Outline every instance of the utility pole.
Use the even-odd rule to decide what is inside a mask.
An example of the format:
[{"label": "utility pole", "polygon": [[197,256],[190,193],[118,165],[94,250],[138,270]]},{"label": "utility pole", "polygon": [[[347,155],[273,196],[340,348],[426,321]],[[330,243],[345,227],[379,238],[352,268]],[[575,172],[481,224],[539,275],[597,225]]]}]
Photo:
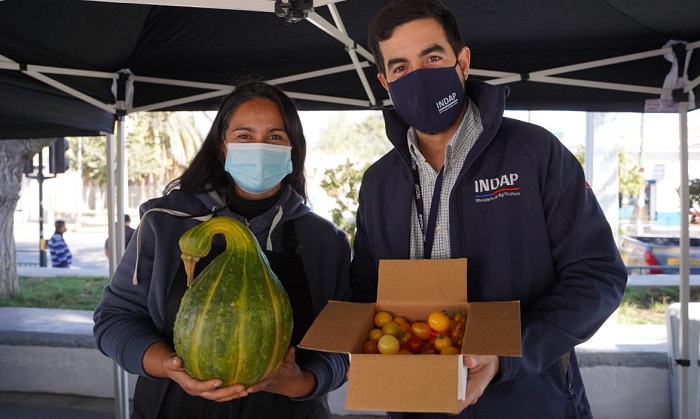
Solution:
[{"label": "utility pole", "polygon": [[28,166],[25,167],[25,175],[29,178],[37,180],[39,187],[39,267],[47,267],[46,245],[46,241],[44,237],[44,217],[43,194],[43,183],[45,179],[50,179],[55,178],[58,173],[64,173],[68,166],[68,161],[65,156],[65,151],[68,147],[67,142],[64,138],[58,138],[55,143],[49,146],[49,171],[54,176],[45,176],[43,172],[43,149],[39,151],[37,173],[33,174],[34,167],[27,162]]}]

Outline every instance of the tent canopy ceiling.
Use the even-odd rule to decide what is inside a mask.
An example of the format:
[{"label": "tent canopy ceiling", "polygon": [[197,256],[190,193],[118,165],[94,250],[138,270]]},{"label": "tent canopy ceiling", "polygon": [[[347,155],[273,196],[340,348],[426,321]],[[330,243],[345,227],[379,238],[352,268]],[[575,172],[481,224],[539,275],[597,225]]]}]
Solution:
[{"label": "tent canopy ceiling", "polygon": [[[304,110],[381,108],[389,98],[376,79],[376,70],[366,49],[368,23],[385,2],[374,0],[315,0],[306,20],[291,24],[275,13],[275,6],[293,4],[301,10],[310,6],[309,0],[256,0],[154,1],[0,0],[0,103],[0,138],[20,138],[57,127],[55,119],[76,120],[71,132],[111,131],[115,100],[111,85],[121,70],[129,70],[134,84],[133,107],[126,110],[213,110],[238,76],[251,74],[282,86]],[[563,85],[558,81],[541,82],[539,71],[658,50],[671,39],[700,43],[700,2],[693,0],[662,2],[655,0],[590,0],[504,0],[497,2],[445,0],[445,4],[456,14],[464,39],[472,52],[471,77],[511,86],[508,109],[607,111],[643,111],[645,100],[658,97],[671,64],[658,52],[648,58],[562,73],[553,77],[616,84],[615,89]],[[690,63],[691,82],[700,75],[700,54],[695,53]],[[93,108],[81,119],[79,111]],[[26,95],[24,106],[15,98]],[[22,127],[21,119],[36,124]],[[55,118],[46,118],[54,110]]]}]

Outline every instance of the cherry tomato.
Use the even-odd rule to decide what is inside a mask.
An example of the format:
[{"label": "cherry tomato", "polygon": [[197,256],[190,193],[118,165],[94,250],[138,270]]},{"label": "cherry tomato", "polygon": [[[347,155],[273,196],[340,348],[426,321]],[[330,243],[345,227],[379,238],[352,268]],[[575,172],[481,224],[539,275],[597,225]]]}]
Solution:
[{"label": "cherry tomato", "polygon": [[438,354],[439,352],[435,347],[435,345],[431,343],[426,343],[423,348],[421,352],[421,354]]},{"label": "cherry tomato", "polygon": [[381,328],[387,323],[393,320],[393,317],[391,313],[384,311],[380,311],[375,314],[374,319],[374,323],[377,328]]},{"label": "cherry tomato", "polygon": [[411,353],[416,354],[420,353],[423,349],[424,343],[422,340],[415,336],[411,336],[407,341],[406,344],[408,348],[408,349]]},{"label": "cherry tomato", "polygon": [[403,323],[407,323],[407,321],[405,317],[403,316],[397,316],[395,317],[394,317],[393,321],[400,325]]},{"label": "cherry tomato", "polygon": [[401,329],[404,334],[406,333],[410,333],[411,325],[407,322],[404,321],[403,323],[398,323],[399,328]]},{"label": "cherry tomato", "polygon": [[427,323],[423,322],[415,322],[411,324],[411,333],[415,336],[422,340],[427,340],[430,338],[431,328]]},{"label": "cherry tomato", "polygon": [[398,339],[394,336],[390,335],[384,335],[377,341],[378,349],[381,354],[395,354],[399,352],[400,346]]},{"label": "cherry tomato", "polygon": [[368,354],[377,354],[379,353],[378,346],[378,341],[376,340],[369,340],[364,343],[363,348],[363,353]]},{"label": "cherry tomato", "polygon": [[399,325],[392,321],[391,321],[384,324],[381,329],[384,334],[387,335],[399,336],[403,333]]},{"label": "cherry tomato", "polygon": [[444,312],[440,311],[436,311],[431,313],[428,317],[428,323],[430,327],[434,330],[438,332],[443,332],[447,330],[450,326],[450,319]]},{"label": "cherry tomato", "polygon": [[455,355],[459,354],[459,349],[454,346],[450,345],[440,350],[440,354],[443,355]]},{"label": "cherry tomato", "polygon": [[377,328],[374,328],[370,330],[368,334],[368,339],[371,340],[377,340],[383,336],[384,334],[382,330]]},{"label": "cherry tomato", "polygon": [[445,348],[449,346],[452,346],[452,342],[450,338],[448,336],[440,334],[435,340],[434,345],[437,350],[440,351]]}]

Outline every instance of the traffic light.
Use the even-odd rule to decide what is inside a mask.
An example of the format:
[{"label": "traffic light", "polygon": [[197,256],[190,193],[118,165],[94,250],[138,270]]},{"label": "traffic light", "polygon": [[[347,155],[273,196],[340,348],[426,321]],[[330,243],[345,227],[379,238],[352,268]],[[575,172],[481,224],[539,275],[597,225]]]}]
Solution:
[{"label": "traffic light", "polygon": [[34,171],[33,157],[24,161],[23,172],[24,174],[28,175],[33,173]]},{"label": "traffic light", "polygon": [[69,148],[69,142],[64,138],[58,138],[54,143],[49,146],[49,172],[53,174],[64,173],[69,167],[70,160],[66,156],[66,152]]}]

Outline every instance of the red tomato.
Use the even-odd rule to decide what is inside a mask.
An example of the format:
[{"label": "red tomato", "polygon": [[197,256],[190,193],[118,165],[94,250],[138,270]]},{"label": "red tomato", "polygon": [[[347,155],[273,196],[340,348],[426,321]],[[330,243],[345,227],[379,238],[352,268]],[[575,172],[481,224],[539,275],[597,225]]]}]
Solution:
[{"label": "red tomato", "polygon": [[426,343],[423,348],[421,352],[423,354],[438,354],[439,352],[435,347],[435,345],[431,343]]},{"label": "red tomato", "polygon": [[379,353],[378,346],[378,341],[376,340],[369,340],[364,343],[363,348],[363,353],[368,354],[377,354]]},{"label": "red tomato", "polygon": [[415,336],[411,336],[406,343],[407,346],[409,351],[414,354],[417,354],[421,352],[425,343],[422,340]]}]

